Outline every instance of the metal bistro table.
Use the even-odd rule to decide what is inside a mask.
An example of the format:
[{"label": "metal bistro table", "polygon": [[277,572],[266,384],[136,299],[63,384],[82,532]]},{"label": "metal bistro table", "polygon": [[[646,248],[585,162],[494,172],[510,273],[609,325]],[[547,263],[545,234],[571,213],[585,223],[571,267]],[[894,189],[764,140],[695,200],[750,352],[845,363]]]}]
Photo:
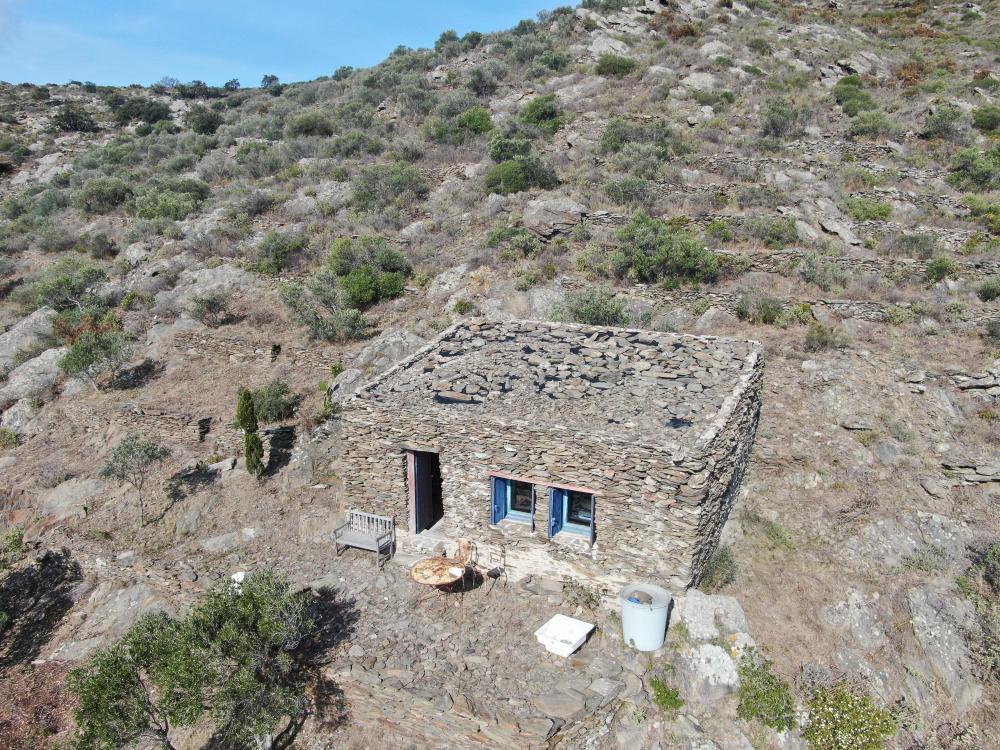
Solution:
[{"label": "metal bistro table", "polygon": [[455,585],[463,580],[467,574],[467,564],[459,559],[440,556],[436,556],[423,559],[414,564],[411,569],[411,578],[417,583],[430,587],[430,591],[418,598],[417,603],[421,602],[437,593],[449,593]]}]

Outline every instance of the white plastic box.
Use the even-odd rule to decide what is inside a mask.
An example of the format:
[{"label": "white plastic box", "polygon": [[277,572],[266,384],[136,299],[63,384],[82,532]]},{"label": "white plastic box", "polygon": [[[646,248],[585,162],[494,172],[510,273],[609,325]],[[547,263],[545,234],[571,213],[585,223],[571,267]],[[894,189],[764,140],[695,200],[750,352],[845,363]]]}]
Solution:
[{"label": "white plastic box", "polygon": [[563,657],[568,657],[578,649],[586,640],[588,635],[594,628],[593,624],[563,615],[559,614],[554,616],[535,632],[536,639],[550,652]]}]

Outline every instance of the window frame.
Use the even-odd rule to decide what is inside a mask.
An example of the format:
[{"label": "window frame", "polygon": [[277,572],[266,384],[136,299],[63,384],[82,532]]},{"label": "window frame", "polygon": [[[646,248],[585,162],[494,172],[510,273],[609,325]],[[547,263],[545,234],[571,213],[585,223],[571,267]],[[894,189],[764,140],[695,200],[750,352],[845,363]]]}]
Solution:
[{"label": "window frame", "polygon": [[[521,480],[510,478],[505,480],[507,488],[505,503],[505,512],[504,517],[513,521],[529,524],[534,528],[535,499],[536,495],[535,484]],[[531,510],[528,512],[514,509],[513,505],[514,491],[514,483],[528,485],[530,492],[530,504]]]},{"label": "window frame", "polygon": [[[593,510],[596,500],[594,493],[587,493],[576,490],[571,490],[563,488],[562,511],[562,531],[590,537],[594,526]],[[571,521],[569,511],[571,491],[572,492],[589,497],[591,508],[591,518],[589,523],[585,525]]]}]

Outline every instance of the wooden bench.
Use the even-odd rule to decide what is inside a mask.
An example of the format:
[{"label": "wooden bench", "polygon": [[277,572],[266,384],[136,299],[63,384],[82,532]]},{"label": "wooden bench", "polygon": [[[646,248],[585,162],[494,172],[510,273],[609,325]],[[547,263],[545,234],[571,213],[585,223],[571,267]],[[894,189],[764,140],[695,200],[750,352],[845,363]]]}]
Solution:
[{"label": "wooden bench", "polygon": [[335,529],[333,533],[337,557],[341,555],[344,549],[351,547],[376,552],[376,561],[379,568],[387,560],[391,558],[395,548],[395,517],[387,517],[349,509],[347,521]]}]

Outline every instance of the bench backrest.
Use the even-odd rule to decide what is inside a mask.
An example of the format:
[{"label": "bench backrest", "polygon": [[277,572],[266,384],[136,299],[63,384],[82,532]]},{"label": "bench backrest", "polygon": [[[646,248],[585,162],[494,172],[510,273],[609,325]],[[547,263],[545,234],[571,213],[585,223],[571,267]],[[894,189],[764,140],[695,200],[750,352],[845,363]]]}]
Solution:
[{"label": "bench backrest", "polygon": [[359,511],[351,510],[349,513],[349,522],[351,530],[367,536],[378,537],[394,531],[394,519],[390,517],[386,517]]}]

